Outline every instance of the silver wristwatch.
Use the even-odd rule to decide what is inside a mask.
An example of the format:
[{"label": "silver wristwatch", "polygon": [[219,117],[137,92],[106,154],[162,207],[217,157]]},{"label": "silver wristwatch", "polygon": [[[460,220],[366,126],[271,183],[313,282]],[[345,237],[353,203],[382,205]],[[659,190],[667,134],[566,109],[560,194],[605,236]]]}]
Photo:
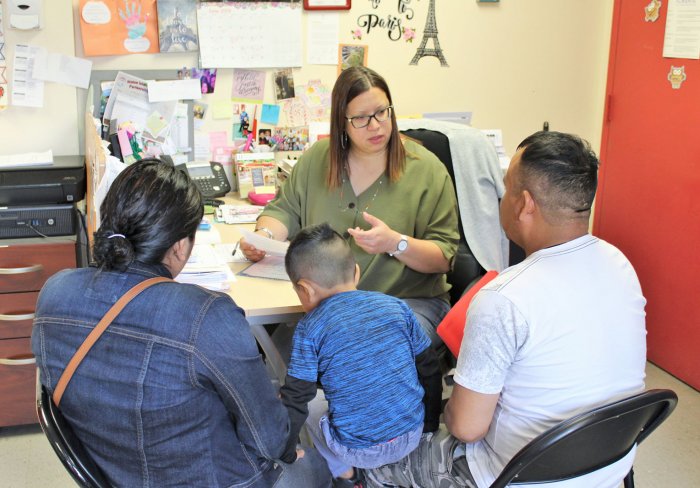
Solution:
[{"label": "silver wristwatch", "polygon": [[387,253],[392,257],[402,253],[406,251],[408,247],[408,237],[405,235],[401,235],[400,238],[399,243],[398,241],[396,249],[395,251]]}]

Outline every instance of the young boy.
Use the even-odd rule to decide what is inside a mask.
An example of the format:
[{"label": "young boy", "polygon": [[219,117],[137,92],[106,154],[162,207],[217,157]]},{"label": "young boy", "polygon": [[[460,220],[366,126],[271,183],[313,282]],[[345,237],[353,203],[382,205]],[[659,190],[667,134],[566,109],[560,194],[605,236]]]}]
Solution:
[{"label": "young boy", "polygon": [[[282,461],[293,462],[296,458],[296,443],[300,429],[308,416],[307,424],[315,446],[326,460],[338,486],[359,486],[354,468],[378,467],[401,459],[417,446],[422,433],[438,430],[442,385],[437,358],[430,347],[430,342],[409,307],[401,300],[378,292],[358,291],[356,287],[360,272],[348,243],[326,223],[303,229],[291,242],[285,258],[286,269],[307,315],[296,326],[288,374],[280,393],[290,415],[291,433]],[[312,402],[310,413],[307,405],[317,394],[317,380],[321,383],[325,395]]]}]

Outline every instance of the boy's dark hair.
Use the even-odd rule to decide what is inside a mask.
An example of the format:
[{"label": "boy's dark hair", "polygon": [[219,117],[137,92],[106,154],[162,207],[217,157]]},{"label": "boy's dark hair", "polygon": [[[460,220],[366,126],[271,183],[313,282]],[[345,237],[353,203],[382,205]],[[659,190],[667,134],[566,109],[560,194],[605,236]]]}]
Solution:
[{"label": "boy's dark hair", "polygon": [[356,261],[347,241],[338,233],[331,228],[327,222],[302,229],[291,241],[285,257],[285,266],[292,283],[296,284],[302,277],[326,288],[332,288],[337,285],[353,281]]},{"label": "boy's dark hair", "polygon": [[597,187],[597,174],[599,162],[589,143],[574,135],[551,131],[540,131],[529,136],[520,143],[518,149],[523,148],[520,166],[522,184],[542,207],[551,214],[564,212],[569,217],[589,217]]}]

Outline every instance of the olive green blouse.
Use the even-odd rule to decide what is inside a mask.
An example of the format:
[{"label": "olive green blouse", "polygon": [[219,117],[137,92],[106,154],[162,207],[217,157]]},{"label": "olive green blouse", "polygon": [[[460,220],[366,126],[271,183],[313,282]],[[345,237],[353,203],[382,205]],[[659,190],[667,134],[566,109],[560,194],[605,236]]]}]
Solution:
[{"label": "olive green blouse", "polygon": [[435,155],[413,141],[404,140],[407,155],[405,171],[397,182],[389,183],[387,176],[383,175],[361,194],[356,197],[349,181],[344,180],[341,188],[329,189],[326,180],[330,162],[329,139],[321,139],[302,155],[289,177],[282,185],[275,199],[269,203],[261,215],[277,219],[287,227],[290,240],[302,227],[327,222],[339,233],[348,239],[361,270],[358,289],[377,291],[401,298],[415,298],[438,297],[448,300],[449,286],[443,273],[426,274],[414,271],[395,258],[383,253],[375,255],[366,253],[349,236],[347,229],[357,227],[368,229],[372,227],[362,218],[362,212],[366,211],[380,219],[397,232],[419,239],[433,241],[452,264],[458,244],[458,219],[454,187],[444,166]]}]

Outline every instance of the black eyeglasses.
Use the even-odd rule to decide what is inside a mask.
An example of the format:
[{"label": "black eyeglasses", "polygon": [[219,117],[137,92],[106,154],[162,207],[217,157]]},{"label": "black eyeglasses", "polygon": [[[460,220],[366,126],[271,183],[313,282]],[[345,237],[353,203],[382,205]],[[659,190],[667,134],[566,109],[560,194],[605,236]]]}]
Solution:
[{"label": "black eyeglasses", "polygon": [[350,117],[345,117],[351,124],[354,128],[359,129],[366,127],[370,124],[372,118],[374,118],[378,123],[382,123],[388,120],[391,116],[391,111],[394,109],[391,105],[377,111],[373,115],[369,115]]}]

